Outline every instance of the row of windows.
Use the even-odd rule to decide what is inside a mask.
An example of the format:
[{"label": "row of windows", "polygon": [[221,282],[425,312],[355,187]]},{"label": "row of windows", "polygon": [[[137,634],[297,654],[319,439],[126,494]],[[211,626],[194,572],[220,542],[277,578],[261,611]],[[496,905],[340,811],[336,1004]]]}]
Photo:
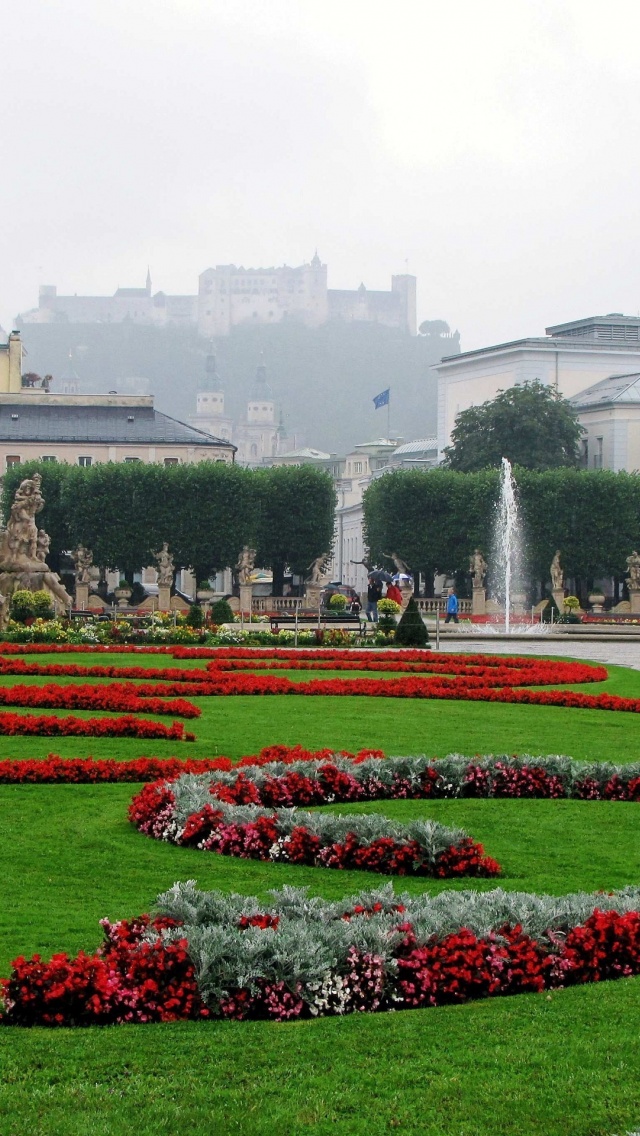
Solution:
[{"label": "row of windows", "polygon": [[[6,462],[7,469],[21,464],[21,457],[18,455],[7,455]],[[93,457],[89,455],[78,456],[77,464],[82,467],[90,467],[93,463]],[[164,466],[171,466],[179,464],[179,457],[166,457],[164,460]],[[56,455],[42,455],[39,461],[56,463],[58,460]],[[139,457],[129,456],[124,458],[124,462],[139,462],[143,460]]]}]

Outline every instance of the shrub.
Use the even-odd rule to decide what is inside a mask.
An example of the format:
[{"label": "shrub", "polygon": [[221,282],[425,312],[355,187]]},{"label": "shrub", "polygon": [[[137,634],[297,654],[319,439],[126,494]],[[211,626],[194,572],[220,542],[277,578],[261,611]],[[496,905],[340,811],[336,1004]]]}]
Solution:
[{"label": "shrub", "polygon": [[195,603],[191,605],[191,606],[185,620],[187,625],[192,628],[201,628],[204,623],[204,613],[202,608],[199,604]]},{"label": "shrub", "polygon": [[340,593],[334,593],[331,597],[329,603],[329,607],[337,611],[343,611],[347,604],[347,597]]},{"label": "shrub", "polygon": [[396,628],[395,643],[400,646],[413,647],[423,647],[427,644],[429,639],[427,629],[416,603],[415,598],[412,596]]},{"label": "shrub", "polygon": [[10,617],[16,622],[23,623],[28,619],[40,618],[46,620],[53,619],[54,611],[51,595],[44,589],[33,592],[27,589],[18,589],[13,594],[11,598]]},{"label": "shrub", "polygon": [[544,623],[552,623],[552,613],[553,615],[553,623],[559,622],[560,616],[560,612],[553,596],[551,595],[541,613],[541,621]]},{"label": "shrub", "polygon": [[234,614],[227,600],[225,599],[219,599],[211,605],[211,618],[212,622],[218,625],[225,623],[234,623]]}]

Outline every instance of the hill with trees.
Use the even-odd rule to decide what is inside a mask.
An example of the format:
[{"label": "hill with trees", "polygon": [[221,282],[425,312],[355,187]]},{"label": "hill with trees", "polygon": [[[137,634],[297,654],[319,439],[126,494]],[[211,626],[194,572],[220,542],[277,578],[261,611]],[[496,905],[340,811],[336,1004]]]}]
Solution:
[{"label": "hill with trees", "polygon": [[26,324],[21,328],[29,371],[54,375],[53,391],[61,391],[63,380],[76,377],[81,393],[137,393],[141,386],[156,396],[156,408],[183,421],[195,414],[197,384],[209,352],[216,353],[218,370],[225,390],[225,412],[237,421],[242,418],[262,351],[277,407],[282,408],[288,446],[311,445],[329,452],[346,453],[354,444],[387,434],[386,410],[375,412],[372,397],[391,386],[391,431],[406,439],[433,434],[436,424],[436,378],[430,367],[444,355],[458,353],[460,337],[448,335],[448,325],[441,320],[424,323],[418,336],[371,323],[346,323],[336,319],[318,328],[308,328],[292,321],[271,326],[237,326],[228,337],[207,341],[198,337],[195,329],[148,327],[125,322],[117,325],[56,323],[46,325]]}]

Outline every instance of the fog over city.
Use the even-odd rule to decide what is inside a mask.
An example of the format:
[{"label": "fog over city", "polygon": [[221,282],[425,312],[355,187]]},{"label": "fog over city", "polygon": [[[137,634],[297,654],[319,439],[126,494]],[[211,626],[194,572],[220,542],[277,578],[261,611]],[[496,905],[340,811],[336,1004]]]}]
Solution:
[{"label": "fog over city", "polygon": [[593,1],[456,3],[269,0],[268,4],[246,0],[108,0],[23,0],[4,9],[2,87],[4,154],[0,322],[8,331],[17,313],[36,306],[39,284],[55,283],[61,293],[111,294],[117,286],[142,285],[149,264],[155,287],[174,293],[194,292],[198,272],[215,263],[262,266],[308,262],[317,246],[333,288],[388,288],[391,275],[408,271],[418,278],[418,320],[443,318],[461,332],[463,350],[525,335],[540,335],[547,324],[613,310],[635,315],[639,310],[638,219],[640,81],[636,45],[640,24],[637,4],[616,0],[605,10]]}]

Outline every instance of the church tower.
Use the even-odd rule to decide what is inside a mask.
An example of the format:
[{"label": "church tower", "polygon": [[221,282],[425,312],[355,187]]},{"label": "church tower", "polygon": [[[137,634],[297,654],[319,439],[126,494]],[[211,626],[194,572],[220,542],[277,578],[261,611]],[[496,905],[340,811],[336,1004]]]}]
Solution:
[{"label": "church tower", "polygon": [[238,441],[240,451],[239,458],[247,464],[258,464],[265,457],[274,456],[278,450],[278,426],[275,420],[275,404],[272,391],[267,379],[267,371],[262,352],[257,370],[249,395],[246,420],[240,427]]},{"label": "church tower", "polygon": [[224,394],[223,385],[217,370],[217,362],[215,354],[209,352],[206,357],[204,372],[199,380],[196,401],[196,417],[191,419],[191,424],[197,428],[225,440],[231,440],[232,434],[232,420],[224,414]]}]

